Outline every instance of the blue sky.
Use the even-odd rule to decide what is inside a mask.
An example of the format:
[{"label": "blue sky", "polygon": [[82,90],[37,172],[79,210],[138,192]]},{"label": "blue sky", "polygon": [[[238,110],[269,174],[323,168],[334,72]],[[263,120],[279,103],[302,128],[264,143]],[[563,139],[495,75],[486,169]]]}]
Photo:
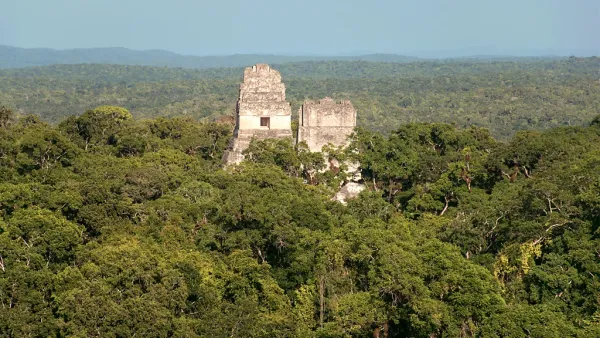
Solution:
[{"label": "blue sky", "polygon": [[244,54],[249,53],[268,54],[321,55],[375,53],[391,53],[428,56],[442,55],[487,54],[535,55],[544,54],[600,54],[600,0],[412,0],[408,1],[392,0],[304,0],[300,1],[268,0],[243,1],[239,0],[171,0],[167,1],[147,0],[0,0],[0,44],[22,47],[45,47],[58,49],[104,47],[125,47],[133,49],[163,49],[183,54],[204,55]]}]

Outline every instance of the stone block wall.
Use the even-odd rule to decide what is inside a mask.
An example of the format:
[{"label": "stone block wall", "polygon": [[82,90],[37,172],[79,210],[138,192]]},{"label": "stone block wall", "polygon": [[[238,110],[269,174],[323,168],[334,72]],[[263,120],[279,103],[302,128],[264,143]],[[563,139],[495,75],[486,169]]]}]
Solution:
[{"label": "stone block wall", "polygon": [[[248,146],[252,139],[287,138],[292,138],[291,123],[291,105],[286,101],[285,87],[279,72],[264,64],[258,64],[251,67],[246,68],[244,72],[244,80],[240,87],[238,102],[236,108],[236,125],[234,131],[234,138],[228,150],[224,156],[224,160],[228,165],[240,163],[244,159],[243,152]],[[299,112],[298,142],[305,141],[312,152],[320,152],[323,146],[330,143],[336,146],[345,146],[348,142],[348,138],[356,126],[356,111],[350,101],[337,102],[327,97],[316,102],[306,100]]]},{"label": "stone block wall", "polygon": [[[285,97],[285,86],[281,81],[281,76],[279,72],[264,64],[259,64],[246,68],[244,72],[244,81],[240,86],[239,98],[236,108],[236,126],[234,130],[234,139],[223,159],[228,165],[240,163],[244,159],[243,152],[248,146],[252,139],[283,138],[292,138],[291,123],[291,108]],[[264,125],[261,120],[265,121]]]},{"label": "stone block wall", "polygon": [[317,102],[309,101],[305,101],[299,112],[299,119],[298,142],[305,141],[308,145],[309,149],[314,152],[320,152],[324,146],[330,143],[336,146],[345,146],[348,142],[348,138],[352,133],[356,125],[356,111],[350,101],[343,100],[339,103],[327,97]]}]

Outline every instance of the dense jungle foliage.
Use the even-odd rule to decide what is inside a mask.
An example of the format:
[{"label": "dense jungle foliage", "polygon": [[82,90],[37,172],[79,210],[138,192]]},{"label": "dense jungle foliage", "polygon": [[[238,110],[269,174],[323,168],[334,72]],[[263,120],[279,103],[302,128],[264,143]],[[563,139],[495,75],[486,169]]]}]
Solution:
[{"label": "dense jungle foliage", "polygon": [[[516,131],[530,129],[543,130],[559,126],[583,126],[600,112],[600,57],[551,60],[483,61],[466,60],[395,63],[352,61],[332,61],[289,63],[273,66],[281,71],[293,112],[297,111],[305,99],[317,99],[329,96],[338,99],[350,99],[358,110],[358,124],[368,129],[386,134],[407,123],[420,122],[445,122],[464,128],[472,125],[488,128],[496,139],[507,141]],[[243,69],[231,68],[198,70],[178,68],[159,68],[136,66],[95,65],[58,65],[36,68],[0,70],[0,101],[21,115],[34,114],[47,122],[58,123],[68,116],[79,114],[100,105],[118,105],[129,109],[136,118],[147,118],[185,116],[213,121],[225,116],[233,116]]]},{"label": "dense jungle foliage", "polygon": [[320,156],[285,140],[254,142],[248,150],[248,161],[237,167],[221,169],[221,157],[231,134],[230,125],[196,120],[186,117],[137,120],[123,107],[101,106],[52,126],[31,115],[17,117],[7,108],[0,109],[0,336],[7,337],[459,337],[600,337],[600,115],[583,126],[558,127],[543,131],[521,131],[505,142],[496,141],[485,128],[463,128],[441,123],[412,123],[397,127],[387,135],[358,127],[348,151],[328,150],[340,160],[359,160],[367,190],[346,206],[329,200],[345,176],[344,171],[327,171],[304,183],[312,169],[321,169]]}]

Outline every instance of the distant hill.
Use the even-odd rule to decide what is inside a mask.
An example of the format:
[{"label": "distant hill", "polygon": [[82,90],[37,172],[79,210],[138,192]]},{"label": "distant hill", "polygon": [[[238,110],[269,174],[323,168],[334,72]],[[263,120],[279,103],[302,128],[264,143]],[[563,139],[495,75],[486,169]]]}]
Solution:
[{"label": "distant hill", "polygon": [[390,54],[375,54],[356,56],[294,56],[272,55],[249,55],[211,56],[186,56],[162,50],[154,50],[140,51],[123,48],[102,48],[59,50],[38,48],[32,49],[20,48],[0,45],[0,68],[19,68],[60,64],[106,64],[179,67],[186,68],[218,68],[241,67],[257,63],[282,64],[291,62],[314,61],[358,61],[391,62],[395,63],[415,61],[419,59],[414,57]]}]

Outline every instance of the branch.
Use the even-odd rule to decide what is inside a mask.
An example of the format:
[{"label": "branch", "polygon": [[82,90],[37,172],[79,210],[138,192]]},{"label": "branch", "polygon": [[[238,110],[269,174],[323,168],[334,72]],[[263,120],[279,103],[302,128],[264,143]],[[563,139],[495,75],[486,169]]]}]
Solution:
[{"label": "branch", "polygon": [[263,255],[261,250],[259,250],[261,249],[257,247],[256,250],[257,248],[257,252],[262,261],[263,265],[266,261],[266,260]]},{"label": "branch", "polygon": [[374,189],[377,193],[378,190],[376,182],[374,177],[372,177],[373,187],[374,185]]},{"label": "branch", "polygon": [[536,245],[540,243],[545,240],[545,237],[543,236],[538,239],[532,242],[532,245]]},{"label": "branch", "polygon": [[439,216],[443,216],[446,211],[447,211],[449,204],[449,200],[447,196],[444,196],[445,202],[445,206],[439,215]]},{"label": "branch", "polygon": [[19,237],[21,240],[22,238],[22,240],[27,247],[30,248],[32,247],[32,244],[30,244],[21,237]]},{"label": "branch", "polygon": [[545,230],[547,232],[548,232],[552,229],[559,226],[562,226],[568,223],[569,222],[564,222],[562,223],[557,223],[552,225]]}]

